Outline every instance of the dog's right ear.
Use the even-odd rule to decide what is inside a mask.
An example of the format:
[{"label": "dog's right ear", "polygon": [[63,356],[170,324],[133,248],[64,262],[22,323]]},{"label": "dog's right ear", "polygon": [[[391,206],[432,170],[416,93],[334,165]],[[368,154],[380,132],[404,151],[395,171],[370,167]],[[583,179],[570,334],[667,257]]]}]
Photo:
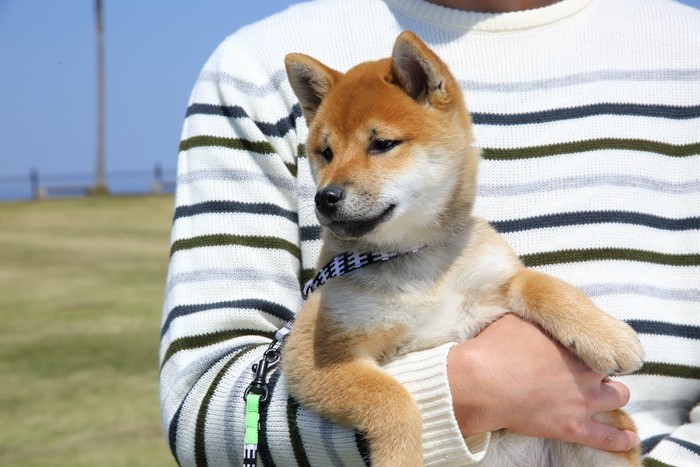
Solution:
[{"label": "dog's right ear", "polygon": [[308,125],[310,125],[322,101],[341,74],[309,56],[302,54],[292,53],[285,56],[285,67],[290,84],[301,105],[304,116]]}]

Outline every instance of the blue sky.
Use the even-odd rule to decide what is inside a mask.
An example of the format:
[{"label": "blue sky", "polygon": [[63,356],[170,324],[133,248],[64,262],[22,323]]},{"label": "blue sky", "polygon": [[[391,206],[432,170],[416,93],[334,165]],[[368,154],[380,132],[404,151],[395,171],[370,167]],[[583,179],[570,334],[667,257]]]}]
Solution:
[{"label": "blue sky", "polygon": [[[191,89],[202,65],[219,42],[240,27],[283,9],[300,0],[169,0],[103,0],[105,20],[106,74],[106,171],[152,168],[157,162],[167,169],[175,166],[182,121]],[[0,0],[0,135],[2,142],[0,149],[0,175],[24,175],[33,167],[44,173],[90,172],[94,171],[96,95],[95,85],[94,0]],[[683,1],[700,9],[700,0]]]},{"label": "blue sky", "polygon": [[[166,168],[175,166],[182,123],[191,89],[202,66],[219,42],[240,27],[284,8],[300,0],[170,0],[103,0],[105,24],[106,84],[106,170],[151,169],[157,162]],[[94,171],[96,96],[95,75],[96,64],[94,0],[0,0],[0,162],[0,175],[24,175],[33,167],[44,173],[90,172]]]}]

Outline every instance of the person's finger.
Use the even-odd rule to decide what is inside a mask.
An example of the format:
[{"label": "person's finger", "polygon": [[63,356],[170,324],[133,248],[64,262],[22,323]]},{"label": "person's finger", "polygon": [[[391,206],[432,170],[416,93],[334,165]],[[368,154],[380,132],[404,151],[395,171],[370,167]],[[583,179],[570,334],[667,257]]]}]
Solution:
[{"label": "person's finger", "polygon": [[630,392],[627,386],[619,382],[610,380],[604,380],[601,384],[599,399],[594,408],[596,412],[604,412],[618,409],[624,406],[629,402],[630,396]]},{"label": "person's finger", "polygon": [[625,452],[640,445],[640,439],[638,435],[631,431],[621,430],[606,424],[590,419],[582,431],[582,439],[576,442],[587,445],[600,450],[615,452]]}]

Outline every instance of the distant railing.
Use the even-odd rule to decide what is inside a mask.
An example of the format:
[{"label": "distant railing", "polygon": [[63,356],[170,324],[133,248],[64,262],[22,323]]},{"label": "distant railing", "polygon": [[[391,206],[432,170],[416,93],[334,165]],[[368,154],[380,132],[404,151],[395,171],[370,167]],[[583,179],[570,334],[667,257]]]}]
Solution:
[{"label": "distant railing", "polygon": [[[77,197],[89,195],[94,185],[94,174],[88,173],[69,173],[61,174],[41,173],[37,170],[31,170],[28,175],[0,176],[0,202],[63,197]],[[107,187],[110,194],[121,195],[156,193],[173,193],[175,188],[176,174],[176,169],[163,169],[159,164],[150,170],[111,171],[106,174]]]}]

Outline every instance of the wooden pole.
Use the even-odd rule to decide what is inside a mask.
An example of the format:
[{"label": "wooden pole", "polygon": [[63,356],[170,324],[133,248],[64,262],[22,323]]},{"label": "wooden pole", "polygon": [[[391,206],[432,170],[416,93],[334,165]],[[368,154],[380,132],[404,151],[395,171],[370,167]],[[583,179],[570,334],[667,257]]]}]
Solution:
[{"label": "wooden pole", "polygon": [[105,173],[105,77],[104,54],[103,9],[101,0],[95,0],[96,30],[97,62],[97,132],[96,145],[97,143],[95,181],[92,190],[92,194],[108,194]]}]

